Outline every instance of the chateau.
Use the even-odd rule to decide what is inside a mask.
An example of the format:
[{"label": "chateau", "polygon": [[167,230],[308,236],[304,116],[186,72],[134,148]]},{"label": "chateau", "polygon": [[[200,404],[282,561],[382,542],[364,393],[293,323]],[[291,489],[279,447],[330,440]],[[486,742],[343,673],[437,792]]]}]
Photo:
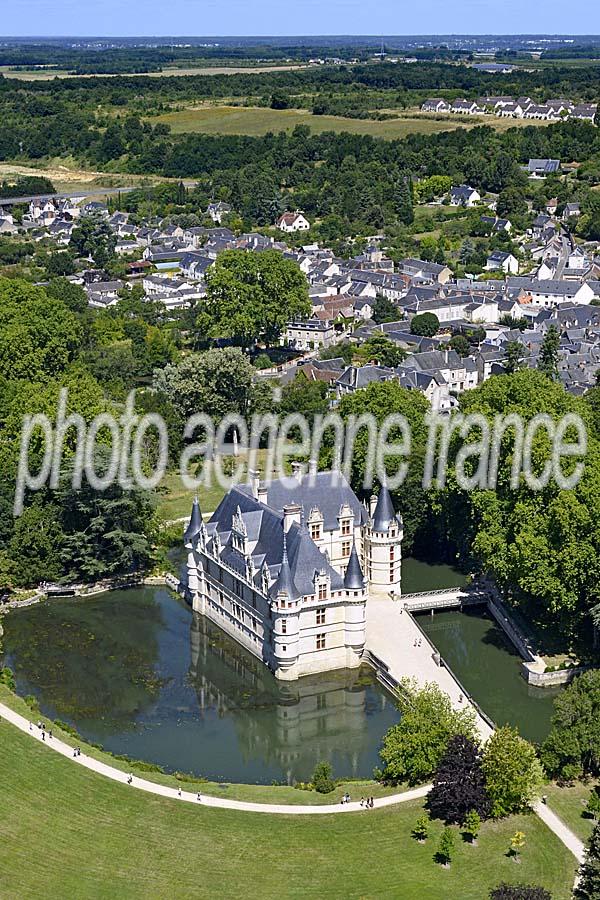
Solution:
[{"label": "chateau", "polygon": [[395,513],[389,492],[384,486],[371,500],[369,510],[360,502],[342,475],[334,471],[302,475],[300,466],[295,466],[293,476],[261,484],[256,473],[251,473],[249,484],[234,486],[224,498],[208,523],[204,522],[196,499],[184,537],[188,554],[183,581],[186,595],[195,610],[208,618],[264,662],[281,680],[294,680],[306,674],[359,666],[365,642],[366,605],[370,595],[401,596],[401,548],[403,528],[401,517]]}]

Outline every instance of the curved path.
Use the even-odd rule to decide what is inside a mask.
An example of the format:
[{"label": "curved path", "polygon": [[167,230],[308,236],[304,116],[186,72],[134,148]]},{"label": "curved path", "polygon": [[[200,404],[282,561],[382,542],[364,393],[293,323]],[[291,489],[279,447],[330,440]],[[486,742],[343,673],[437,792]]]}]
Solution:
[{"label": "curved path", "polygon": [[[245,802],[201,794],[199,801],[198,794],[159,784],[134,776],[130,787],[173,799],[198,805],[243,811],[274,814],[297,815],[335,814],[365,811],[358,801],[323,805],[292,805]],[[38,726],[0,702],[0,716],[43,745],[88,769],[123,784],[128,785],[129,774],[86,755],[73,756],[73,748],[56,737],[42,739],[42,732]],[[584,860],[585,848],[583,844],[546,805],[539,802],[534,805],[534,810],[546,825],[570,851],[580,863]],[[432,786],[428,784],[410,790],[376,799],[375,809],[424,798]]]},{"label": "curved path", "polygon": [[[199,802],[197,792],[190,792],[152,782],[134,775],[131,787],[158,795],[199,805],[252,812],[293,815],[346,813],[366,810],[358,801],[323,805],[292,805],[245,802],[202,794]],[[55,737],[42,740],[42,731],[28,720],[0,702],[0,716],[43,745],[82,766],[120,783],[128,784],[128,773],[86,755],[73,756],[73,748]],[[424,785],[408,791],[379,798],[375,802],[375,809],[425,797],[432,785]]]}]

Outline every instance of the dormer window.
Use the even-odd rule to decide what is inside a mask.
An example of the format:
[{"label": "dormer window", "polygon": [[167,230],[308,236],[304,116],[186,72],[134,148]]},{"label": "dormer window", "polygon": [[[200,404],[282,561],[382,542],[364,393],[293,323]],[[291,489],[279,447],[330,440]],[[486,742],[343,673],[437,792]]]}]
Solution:
[{"label": "dormer window", "polygon": [[318,586],[318,600],[327,600],[327,583],[320,583]]},{"label": "dormer window", "polygon": [[312,523],[310,526],[310,536],[313,541],[320,540],[322,536],[321,523]]},{"label": "dormer window", "polygon": [[349,518],[341,521],[341,534],[344,536],[350,535],[351,531],[351,524]]}]

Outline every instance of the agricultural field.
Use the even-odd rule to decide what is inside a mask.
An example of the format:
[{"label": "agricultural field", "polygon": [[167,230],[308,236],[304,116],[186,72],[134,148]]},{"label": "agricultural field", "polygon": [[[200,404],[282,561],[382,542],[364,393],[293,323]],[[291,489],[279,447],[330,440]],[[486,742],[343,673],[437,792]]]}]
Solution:
[{"label": "agricultural field", "polygon": [[264,107],[203,106],[190,108],[162,115],[151,120],[169,124],[174,134],[190,133],[263,135],[269,132],[290,132],[298,125],[308,125],[313,133],[329,131],[371,135],[388,139],[403,138],[409,134],[417,132],[429,134],[453,130],[460,127],[469,128],[484,124],[491,125],[500,132],[512,127],[532,123],[528,121],[493,117],[475,117],[471,118],[452,116],[434,118],[423,115],[417,110],[382,121],[325,115],[317,116],[307,110],[299,109],[276,110]]}]

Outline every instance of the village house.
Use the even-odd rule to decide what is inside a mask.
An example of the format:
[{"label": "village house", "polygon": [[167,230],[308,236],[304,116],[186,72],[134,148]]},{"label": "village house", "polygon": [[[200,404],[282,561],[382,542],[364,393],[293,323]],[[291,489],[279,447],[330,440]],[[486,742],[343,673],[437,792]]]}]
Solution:
[{"label": "village house", "polygon": [[294,212],[287,212],[282,215],[277,222],[277,226],[282,232],[289,233],[294,233],[300,231],[306,231],[310,229],[310,224],[306,218],[298,211]]},{"label": "village house", "polygon": [[514,255],[506,251],[495,250],[489,254],[484,268],[489,271],[502,271],[506,274],[517,274],[519,270],[519,265],[518,261]]},{"label": "village house", "polygon": [[443,98],[431,98],[422,103],[421,110],[423,111],[435,113],[448,112],[450,111],[450,105]]},{"label": "village house", "polygon": [[282,342],[293,348],[306,351],[329,346],[335,340],[336,334],[334,324],[329,319],[321,320],[317,316],[303,321],[294,321],[287,324]]},{"label": "village house", "polygon": [[556,174],[560,172],[560,160],[554,159],[539,159],[531,158],[528,163],[527,169],[531,177],[542,178],[550,174]]},{"label": "village house", "polygon": [[460,206],[471,207],[481,200],[481,195],[472,187],[462,184],[464,185],[452,186],[450,193],[450,204],[453,206]]}]

